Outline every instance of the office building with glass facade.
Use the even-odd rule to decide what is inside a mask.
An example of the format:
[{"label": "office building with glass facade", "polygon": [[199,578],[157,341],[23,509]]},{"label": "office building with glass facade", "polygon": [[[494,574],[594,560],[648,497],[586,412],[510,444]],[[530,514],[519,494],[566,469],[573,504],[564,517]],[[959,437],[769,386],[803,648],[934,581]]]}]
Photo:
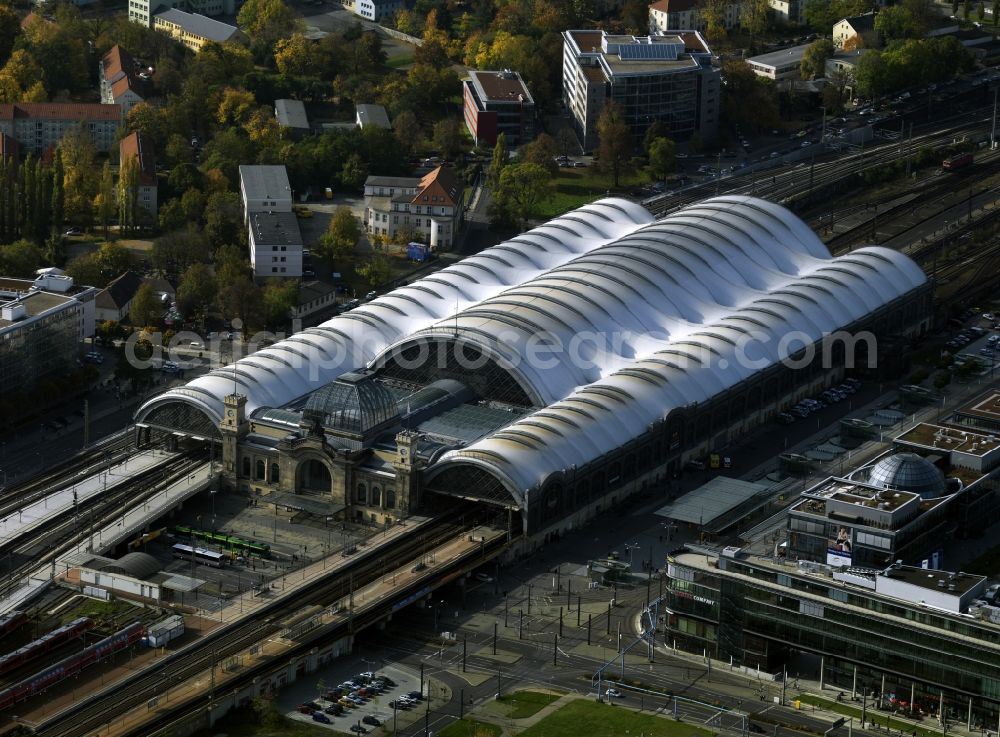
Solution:
[{"label": "office building with glass facade", "polygon": [[1000,608],[989,605],[984,577],[897,565],[878,570],[746,556],[732,548],[716,552],[685,552],[667,558],[666,643],[699,653],[706,651],[714,658],[770,673],[790,672],[819,678],[821,683],[876,698],[870,705],[905,708],[940,718],[941,713],[991,729],[1000,718]]},{"label": "office building with glass facade", "polygon": [[44,381],[69,373],[77,368],[77,357],[82,339],[93,334],[96,288],[74,286],[72,278],[60,275],[44,275],[35,280],[0,279],[0,383],[7,397],[29,392]]}]

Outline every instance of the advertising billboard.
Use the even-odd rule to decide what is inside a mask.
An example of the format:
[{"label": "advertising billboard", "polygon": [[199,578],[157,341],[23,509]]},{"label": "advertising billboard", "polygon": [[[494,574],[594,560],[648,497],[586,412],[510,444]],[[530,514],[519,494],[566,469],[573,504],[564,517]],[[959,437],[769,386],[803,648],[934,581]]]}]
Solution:
[{"label": "advertising billboard", "polygon": [[827,556],[826,564],[833,566],[850,566],[852,562],[853,530],[845,526],[836,526],[828,541]]}]

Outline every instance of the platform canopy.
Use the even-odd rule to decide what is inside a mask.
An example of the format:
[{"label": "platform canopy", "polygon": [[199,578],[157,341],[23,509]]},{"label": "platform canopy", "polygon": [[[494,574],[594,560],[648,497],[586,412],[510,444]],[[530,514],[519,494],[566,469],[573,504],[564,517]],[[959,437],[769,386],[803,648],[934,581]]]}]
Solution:
[{"label": "platform canopy", "polygon": [[720,531],[742,518],[746,514],[768,501],[773,485],[757,483],[722,476],[718,476],[660,509],[655,513],[673,521],[697,525],[710,531]]}]

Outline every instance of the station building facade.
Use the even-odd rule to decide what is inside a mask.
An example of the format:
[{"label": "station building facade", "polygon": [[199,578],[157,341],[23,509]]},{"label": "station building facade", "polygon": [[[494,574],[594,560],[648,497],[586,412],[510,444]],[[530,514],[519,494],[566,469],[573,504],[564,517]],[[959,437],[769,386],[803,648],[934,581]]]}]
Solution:
[{"label": "station building facade", "polygon": [[851,340],[828,340],[835,331],[872,335],[854,345],[858,364],[879,356],[882,337],[894,349],[928,329],[932,289],[922,271],[902,253],[872,246],[835,259],[804,223],[779,205],[753,198],[730,196],[704,201],[657,221],[636,203],[606,198],[581,208],[147,401],[135,417],[141,431],[209,438],[222,443],[226,479],[254,494],[316,494],[333,501],[352,519],[393,521],[420,508],[467,498],[506,515],[535,545],[616,505],[629,495],[658,485],[680,471],[686,461],[730,443],[796,401],[843,378]]}]

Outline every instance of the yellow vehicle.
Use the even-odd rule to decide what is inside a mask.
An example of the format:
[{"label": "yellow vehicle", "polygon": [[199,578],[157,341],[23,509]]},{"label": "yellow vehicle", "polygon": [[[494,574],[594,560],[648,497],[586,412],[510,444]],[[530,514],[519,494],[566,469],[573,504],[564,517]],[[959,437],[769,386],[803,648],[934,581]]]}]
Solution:
[{"label": "yellow vehicle", "polygon": [[314,216],[312,210],[305,206],[299,205],[293,205],[292,210],[298,217],[303,218],[310,218]]}]

